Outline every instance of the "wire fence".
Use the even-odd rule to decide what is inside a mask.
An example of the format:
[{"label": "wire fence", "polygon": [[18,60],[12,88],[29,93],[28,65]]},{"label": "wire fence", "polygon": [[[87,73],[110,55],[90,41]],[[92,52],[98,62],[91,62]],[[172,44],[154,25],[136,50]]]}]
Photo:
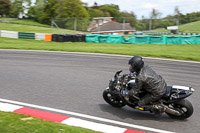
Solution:
[{"label": "wire fence", "polygon": [[135,18],[122,18],[104,17],[97,17],[95,18],[90,19],[84,18],[69,18],[61,19],[63,18],[57,19],[53,19],[51,25],[52,29],[56,27],[57,28],[61,30],[59,31],[63,31],[60,29],[64,29],[73,30],[77,32],[87,32],[99,34],[100,33],[109,33],[107,34],[116,33],[124,34],[132,33],[136,30],[134,26],[136,21]]},{"label": "wire fence", "polygon": [[[189,34],[189,35],[197,33],[198,35],[200,32],[200,17],[178,17],[176,18],[172,16],[173,17],[169,17],[160,19],[147,19],[145,18],[138,20],[133,17],[103,17],[89,18],[91,19],[85,18],[61,18],[53,19],[51,23],[51,32],[52,34],[57,33],[63,34],[69,31],[69,33],[76,34],[83,33],[104,34],[132,34],[142,30],[143,33],[150,34]],[[13,21],[17,19],[8,19],[4,20],[0,20],[0,22],[5,23],[19,23],[17,22]],[[176,26],[178,28],[176,29],[171,29],[168,27]],[[30,25],[32,24],[28,24],[26,25]]]}]

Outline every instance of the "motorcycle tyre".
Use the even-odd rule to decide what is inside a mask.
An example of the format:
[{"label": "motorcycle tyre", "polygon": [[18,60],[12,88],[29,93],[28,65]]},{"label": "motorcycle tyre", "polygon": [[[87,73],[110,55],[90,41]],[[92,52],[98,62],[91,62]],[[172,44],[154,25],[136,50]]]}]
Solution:
[{"label": "motorcycle tyre", "polygon": [[[168,113],[165,113],[170,117],[174,119],[184,120],[185,119],[190,117],[193,113],[194,112],[192,104],[186,99],[183,99],[173,104],[176,105],[177,107],[177,105],[187,109],[186,112],[183,112],[185,113],[180,116],[176,116]],[[174,109],[179,110],[181,109],[175,107]]]},{"label": "motorcycle tyre", "polygon": [[[114,107],[120,108],[126,105],[123,101],[115,97],[114,98],[113,100],[115,101],[111,101],[112,95],[112,94],[111,94],[109,89],[105,89],[107,90],[104,90],[103,95],[103,97],[106,102]],[[111,96],[109,99],[108,94],[110,94]]]}]

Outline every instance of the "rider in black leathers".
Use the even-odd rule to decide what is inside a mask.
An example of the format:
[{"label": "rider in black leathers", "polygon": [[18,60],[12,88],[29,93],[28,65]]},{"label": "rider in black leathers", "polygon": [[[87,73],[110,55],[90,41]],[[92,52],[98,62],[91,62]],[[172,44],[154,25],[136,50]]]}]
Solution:
[{"label": "rider in black leathers", "polygon": [[136,95],[143,89],[147,92],[148,92],[145,96],[140,99],[138,103],[138,106],[143,107],[150,110],[163,110],[162,105],[157,105],[155,106],[151,105],[147,105],[151,102],[159,100],[164,94],[165,94],[167,85],[164,79],[159,75],[150,67],[148,65],[144,64],[142,57],[138,56],[133,56],[129,61],[130,69],[129,67],[130,72],[136,72],[136,76],[135,85],[129,92],[129,95]]}]

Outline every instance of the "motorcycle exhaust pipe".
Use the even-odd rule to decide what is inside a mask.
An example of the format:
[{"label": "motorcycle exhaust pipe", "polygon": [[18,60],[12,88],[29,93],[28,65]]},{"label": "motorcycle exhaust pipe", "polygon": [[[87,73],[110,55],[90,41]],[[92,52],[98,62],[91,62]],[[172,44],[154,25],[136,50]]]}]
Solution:
[{"label": "motorcycle exhaust pipe", "polygon": [[178,116],[179,116],[183,115],[178,111],[170,108],[166,106],[165,105],[164,110],[165,112],[171,114]]}]

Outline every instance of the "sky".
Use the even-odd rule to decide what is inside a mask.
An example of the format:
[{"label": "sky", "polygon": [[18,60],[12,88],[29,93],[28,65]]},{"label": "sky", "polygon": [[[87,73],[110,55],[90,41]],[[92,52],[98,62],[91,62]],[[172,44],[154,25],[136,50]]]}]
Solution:
[{"label": "sky", "polygon": [[121,11],[125,11],[129,12],[133,11],[136,15],[139,20],[142,16],[149,18],[151,12],[153,8],[154,8],[160,12],[161,14],[162,12],[161,17],[164,17],[168,15],[174,15],[174,10],[177,5],[179,9],[182,14],[185,14],[193,12],[199,12],[200,10],[200,0],[80,0],[83,2],[88,3],[89,7],[90,6],[94,5],[94,2],[97,2],[98,5],[109,4],[115,4],[119,6],[120,10]]}]

